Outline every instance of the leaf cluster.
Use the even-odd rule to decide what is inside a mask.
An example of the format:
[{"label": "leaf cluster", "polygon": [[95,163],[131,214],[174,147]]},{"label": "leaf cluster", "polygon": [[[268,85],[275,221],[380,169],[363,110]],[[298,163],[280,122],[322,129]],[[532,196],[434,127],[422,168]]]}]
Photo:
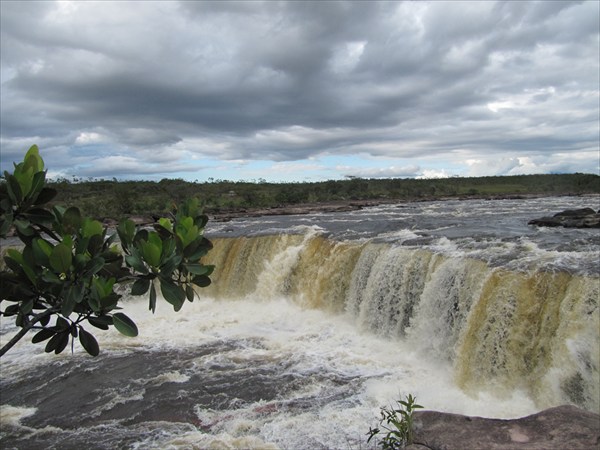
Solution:
[{"label": "leaf cluster", "polygon": [[61,353],[71,341],[71,349],[76,338],[88,353],[94,356],[99,355],[99,345],[95,338],[83,325],[108,330],[112,325],[125,336],[136,336],[139,330],[133,321],[118,309],[122,295],[119,285],[130,285],[132,295],[149,294],[149,308],[154,312],[156,308],[157,291],[155,285],[159,285],[163,297],[179,312],[185,300],[194,301],[196,287],[208,287],[214,266],[201,264],[201,259],[213,246],[202,234],[208,218],[200,212],[197,199],[187,200],[167,218],[160,219],[151,230],[138,228],[131,220],[122,221],[112,235],[99,221],[83,216],[77,207],[46,206],[57,195],[57,191],[46,186],[46,172],[37,146],[32,146],[21,163],[15,164],[13,173],[4,172],[5,183],[0,184],[0,237],[5,237],[12,228],[23,245],[19,248],[8,248],[4,257],[5,267],[0,273],[0,316],[14,316],[16,326],[22,330],[0,350],[0,356],[10,349],[28,330],[38,330],[32,340],[33,344],[46,341],[45,352]]},{"label": "leaf cluster", "polygon": [[368,434],[368,443],[381,432],[385,430],[385,436],[377,442],[384,450],[393,450],[400,449],[413,443],[413,411],[424,407],[416,403],[416,398],[409,394],[406,399],[397,401],[398,406],[395,410],[393,407],[382,407],[380,413],[381,415],[379,423],[381,428],[370,428]]},{"label": "leaf cluster", "polygon": [[119,224],[117,231],[125,257],[126,266],[139,275],[132,287],[131,295],[145,295],[149,290],[150,309],[155,312],[157,295],[155,283],[157,283],[163,296],[173,307],[175,311],[179,311],[186,299],[191,302],[195,296],[194,286],[205,287],[211,283],[210,277],[215,266],[202,264],[200,260],[212,247],[211,242],[203,236],[203,230],[208,220],[207,216],[200,213],[197,199],[190,199],[183,203],[170,218],[162,218],[153,226],[153,230],[137,229],[131,220],[126,219]]}]

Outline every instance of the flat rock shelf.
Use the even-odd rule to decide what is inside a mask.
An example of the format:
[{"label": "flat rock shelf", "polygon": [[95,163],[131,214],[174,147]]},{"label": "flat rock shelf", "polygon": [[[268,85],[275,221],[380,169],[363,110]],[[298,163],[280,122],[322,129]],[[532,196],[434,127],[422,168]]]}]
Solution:
[{"label": "flat rock shelf", "polygon": [[413,450],[426,449],[436,450],[493,449],[553,450],[576,449],[588,450],[600,448],[600,415],[569,405],[565,405],[548,409],[532,415],[516,419],[494,419],[431,411],[419,411],[414,413],[415,435],[413,444],[406,448]]}]

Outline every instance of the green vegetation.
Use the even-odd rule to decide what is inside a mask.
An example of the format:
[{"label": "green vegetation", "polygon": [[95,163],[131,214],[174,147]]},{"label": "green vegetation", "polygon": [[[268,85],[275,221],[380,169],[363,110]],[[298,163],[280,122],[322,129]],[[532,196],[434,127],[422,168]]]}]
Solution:
[{"label": "green vegetation", "polygon": [[158,182],[142,181],[80,181],[73,182],[63,179],[48,184],[59,192],[55,202],[76,206],[84,213],[97,219],[116,218],[134,215],[163,215],[184,199],[200,196],[204,202],[204,212],[211,214],[223,213],[242,209],[269,208],[306,203],[365,200],[394,201],[430,200],[453,197],[458,198],[539,195],[575,195],[600,193],[600,177],[592,174],[562,174],[558,175],[535,175],[417,180],[413,179],[363,179],[357,178],[344,180],[304,183],[235,182],[219,180],[201,183],[189,182],[179,179],[164,179]]},{"label": "green vegetation", "polygon": [[[197,200],[187,199],[168,217],[159,219],[152,231],[137,228],[131,220],[126,219],[119,224],[116,233],[108,235],[107,229],[98,221],[83,215],[77,207],[45,206],[59,194],[56,189],[46,186],[44,164],[37,147],[32,146],[21,163],[15,165],[13,173],[4,172],[5,183],[0,184],[0,237],[4,237],[13,227],[22,244],[22,248],[8,248],[4,258],[5,266],[0,272],[0,316],[15,316],[20,331],[0,349],[1,357],[31,330],[37,330],[32,343],[47,341],[44,351],[60,353],[77,338],[86,351],[93,356],[99,355],[99,345],[93,335],[83,327],[84,323],[106,331],[112,325],[125,336],[137,336],[137,326],[128,316],[118,310],[122,295],[117,288],[123,285],[131,286],[131,295],[149,295],[149,309],[155,311],[158,285],[164,298],[178,312],[186,300],[194,301],[196,287],[209,286],[213,266],[203,265],[200,260],[213,246],[202,234],[208,218],[200,212]],[[120,248],[115,243],[117,235],[120,239]]]},{"label": "green vegetation", "polygon": [[[381,408],[380,412],[381,416],[379,423],[382,428],[386,431],[385,436],[377,443],[385,450],[393,450],[402,448],[413,443],[413,414],[414,410],[423,408],[423,406],[416,404],[416,398],[409,394],[406,399],[398,401],[398,408],[386,407]],[[381,432],[380,428],[370,428],[368,433],[369,437],[367,443]]]}]

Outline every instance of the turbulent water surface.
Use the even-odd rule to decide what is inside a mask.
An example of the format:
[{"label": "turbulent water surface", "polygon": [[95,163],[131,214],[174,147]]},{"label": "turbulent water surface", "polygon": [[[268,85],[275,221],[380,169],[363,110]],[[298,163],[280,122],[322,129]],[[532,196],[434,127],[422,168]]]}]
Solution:
[{"label": "turbulent water surface", "polygon": [[[204,448],[365,449],[368,427],[376,424],[379,408],[411,392],[425,408],[490,417],[517,417],[559,404],[572,403],[597,413],[600,409],[599,343],[600,231],[527,227],[527,220],[570,208],[599,207],[597,198],[560,198],[526,200],[429,202],[382,206],[349,213],[254,218],[210,225],[208,232],[215,245],[209,261],[217,265],[212,286],[200,292],[201,298],[175,314],[164,301],[152,316],[144,300],[127,299],[124,311],[137,322],[141,334],[136,338],[125,338],[113,331],[96,333],[102,349],[99,358],[88,357],[80,349],[57,356],[44,354],[42,346],[22,342],[2,359],[0,446],[4,449],[90,448],[173,449]],[[2,321],[3,341],[15,331],[10,322]]]}]

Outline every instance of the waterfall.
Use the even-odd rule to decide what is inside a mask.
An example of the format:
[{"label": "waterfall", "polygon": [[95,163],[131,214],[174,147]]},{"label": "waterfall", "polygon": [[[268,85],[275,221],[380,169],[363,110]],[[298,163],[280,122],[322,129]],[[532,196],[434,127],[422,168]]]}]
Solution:
[{"label": "waterfall", "polygon": [[312,230],[307,233],[213,239],[214,247],[207,262],[216,265],[212,285],[201,293],[224,301],[251,297],[267,300],[284,297],[303,307],[352,316],[358,328],[389,339],[392,352],[394,340],[402,340],[426,359],[446,361],[452,365],[457,386],[473,395],[482,390],[489,390],[500,396],[517,391],[526,393],[542,408],[569,402],[596,412],[600,411],[600,337],[598,331],[600,324],[600,278],[596,275],[576,275],[561,271],[519,271],[489,266],[484,260],[445,254],[428,249],[371,241],[335,241]]}]

